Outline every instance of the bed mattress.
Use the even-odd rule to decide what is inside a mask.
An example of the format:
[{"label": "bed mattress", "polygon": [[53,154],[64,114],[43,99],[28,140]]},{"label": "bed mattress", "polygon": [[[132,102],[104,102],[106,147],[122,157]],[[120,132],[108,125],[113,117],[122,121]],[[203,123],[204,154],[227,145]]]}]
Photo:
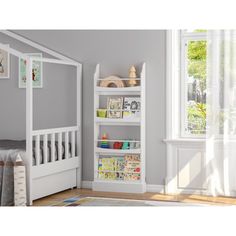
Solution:
[{"label": "bed mattress", "polygon": [[[0,150],[19,150],[19,152],[25,152],[26,150],[26,141],[24,140],[0,140]],[[51,143],[49,140],[47,145],[48,149],[48,156],[47,160],[44,160],[43,143],[43,141],[40,141],[40,164],[42,164],[46,162],[51,162]],[[55,142],[55,159],[57,162],[58,158],[59,148],[58,142]],[[33,141],[33,165],[36,165],[36,160],[35,141]],[[66,143],[62,142],[62,159],[65,159],[65,144]],[[71,143],[69,143],[69,157],[71,157]]]}]

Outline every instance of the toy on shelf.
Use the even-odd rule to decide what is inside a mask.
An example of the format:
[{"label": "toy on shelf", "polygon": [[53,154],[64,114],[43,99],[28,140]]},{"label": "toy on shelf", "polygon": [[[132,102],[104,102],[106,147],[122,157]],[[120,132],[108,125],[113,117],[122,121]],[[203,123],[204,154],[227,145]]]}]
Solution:
[{"label": "toy on shelf", "polygon": [[123,144],[122,149],[125,150],[129,149],[129,143],[130,142],[127,141],[123,142]]},{"label": "toy on shelf", "polygon": [[135,149],[135,142],[133,141],[134,142],[130,142],[130,149]]},{"label": "toy on shelf", "polygon": [[122,149],[122,147],[123,143],[121,142],[114,142],[113,147],[113,149]]},{"label": "toy on shelf", "polygon": [[99,86],[102,87],[118,88],[126,87],[125,86],[124,80],[123,82],[120,78],[121,77],[116,76],[112,76],[114,75],[107,77],[101,80]]},{"label": "toy on shelf", "polygon": [[100,147],[103,148],[109,148],[109,146],[107,136],[105,132],[102,137],[102,139]]},{"label": "toy on shelf", "polygon": [[107,116],[107,109],[97,109],[97,117],[104,118],[108,117]]},{"label": "toy on shelf", "polygon": [[135,149],[140,149],[141,145],[140,147],[140,142],[136,142],[135,145]]},{"label": "toy on shelf", "polygon": [[137,85],[137,79],[136,81],[137,75],[136,74],[136,70],[134,66],[131,66],[130,70],[129,68],[129,76],[130,80],[128,82],[128,86],[132,87]]}]

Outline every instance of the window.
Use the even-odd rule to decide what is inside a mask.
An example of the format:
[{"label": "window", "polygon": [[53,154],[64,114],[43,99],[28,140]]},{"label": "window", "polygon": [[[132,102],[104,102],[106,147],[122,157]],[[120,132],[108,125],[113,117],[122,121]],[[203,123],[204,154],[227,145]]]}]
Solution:
[{"label": "window", "polygon": [[181,88],[180,94],[181,98],[181,136],[186,137],[199,137],[204,135],[206,130],[206,77],[207,71],[206,67],[207,49],[206,30],[183,30],[180,34],[180,66]]}]

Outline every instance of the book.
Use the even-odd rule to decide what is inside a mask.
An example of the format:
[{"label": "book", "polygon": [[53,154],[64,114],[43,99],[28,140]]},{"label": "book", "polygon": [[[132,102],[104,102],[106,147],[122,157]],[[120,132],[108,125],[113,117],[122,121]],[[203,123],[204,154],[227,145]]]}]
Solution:
[{"label": "book", "polygon": [[129,181],[135,181],[140,180],[140,174],[132,173],[133,174],[129,173],[125,173],[124,176],[124,180]]},{"label": "book", "polygon": [[116,178],[116,173],[114,172],[101,172],[103,171],[99,172],[98,177],[99,179],[108,180],[115,180]]},{"label": "book", "polygon": [[125,172],[124,179],[127,180],[139,180],[140,178],[141,167],[140,156],[136,154],[133,154],[129,155],[125,155],[124,160],[125,158],[125,163],[124,174]]},{"label": "book", "polygon": [[140,117],[140,107],[141,109],[140,97],[125,97],[124,100],[123,111],[124,109],[123,114],[123,118],[127,118]]},{"label": "book", "polygon": [[100,171],[104,170],[102,171],[114,171],[115,169],[115,159],[111,157],[101,157],[103,158],[99,158],[98,163],[98,170]]},{"label": "book", "polygon": [[137,154],[127,154],[127,156],[126,154],[124,158],[125,160],[126,161],[136,161],[140,162],[140,156]]},{"label": "book", "polygon": [[114,98],[110,98],[110,96],[107,100],[107,117],[110,118],[122,118],[123,101],[123,97]]},{"label": "book", "polygon": [[116,180],[124,180],[124,173],[122,172],[116,172]]},{"label": "book", "polygon": [[116,157],[116,160],[115,171],[124,171],[124,166],[125,164],[124,157]]}]

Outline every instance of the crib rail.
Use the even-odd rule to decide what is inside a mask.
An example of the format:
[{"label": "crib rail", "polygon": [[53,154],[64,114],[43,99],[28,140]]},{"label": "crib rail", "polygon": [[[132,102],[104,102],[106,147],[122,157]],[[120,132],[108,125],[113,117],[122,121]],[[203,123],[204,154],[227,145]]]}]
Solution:
[{"label": "crib rail", "polygon": [[76,150],[77,142],[76,143],[77,132],[79,131],[77,126],[72,127],[67,127],[51,129],[37,130],[32,131],[33,141],[33,166],[37,166],[58,161],[65,159],[73,158],[77,156]]}]

